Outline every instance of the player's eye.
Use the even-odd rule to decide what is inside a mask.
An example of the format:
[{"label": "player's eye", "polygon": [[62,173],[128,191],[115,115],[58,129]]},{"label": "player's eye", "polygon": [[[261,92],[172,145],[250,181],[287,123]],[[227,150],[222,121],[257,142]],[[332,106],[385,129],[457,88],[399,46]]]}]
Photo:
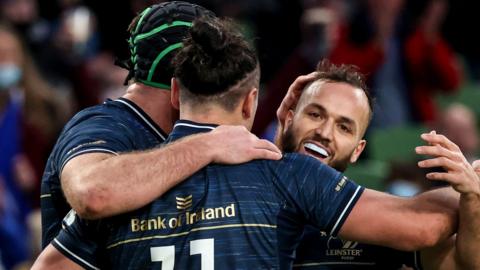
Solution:
[{"label": "player's eye", "polygon": [[309,116],[312,118],[320,118],[321,116],[319,113],[315,112],[309,112],[308,115]]},{"label": "player's eye", "polygon": [[344,124],[339,124],[340,129],[344,132],[347,133],[352,133],[352,129],[346,125]]}]

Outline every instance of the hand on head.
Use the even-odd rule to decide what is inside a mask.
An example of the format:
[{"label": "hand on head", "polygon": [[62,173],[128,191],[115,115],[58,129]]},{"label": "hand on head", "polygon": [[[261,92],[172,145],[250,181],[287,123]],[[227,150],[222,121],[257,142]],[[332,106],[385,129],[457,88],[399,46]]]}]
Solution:
[{"label": "hand on head", "polygon": [[276,139],[283,132],[285,121],[287,115],[289,110],[294,110],[298,102],[303,91],[307,85],[315,80],[317,72],[312,72],[311,74],[299,76],[290,86],[288,90],[286,95],[282,101],[277,111],[278,126],[277,128]]}]

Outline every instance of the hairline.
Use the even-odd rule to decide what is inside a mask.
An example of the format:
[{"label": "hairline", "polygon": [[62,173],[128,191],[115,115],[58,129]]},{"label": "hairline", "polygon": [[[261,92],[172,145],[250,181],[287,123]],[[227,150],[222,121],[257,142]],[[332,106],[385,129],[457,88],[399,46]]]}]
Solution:
[{"label": "hairline", "polygon": [[[343,84],[347,85],[351,87],[355,90],[360,90],[363,94],[364,98],[365,98],[367,103],[368,113],[367,120],[365,128],[362,132],[362,138],[363,138],[370,124],[371,120],[373,116],[373,112],[370,107],[368,97],[366,93],[366,90],[360,87],[349,82],[331,79],[329,78],[318,78],[311,82],[310,82],[304,87],[298,103],[294,111],[296,115],[300,110],[306,108],[309,104],[305,104],[307,99],[307,95],[312,96],[314,95],[315,91],[319,90],[325,83],[336,83]],[[315,84],[319,85],[314,89]]]}]

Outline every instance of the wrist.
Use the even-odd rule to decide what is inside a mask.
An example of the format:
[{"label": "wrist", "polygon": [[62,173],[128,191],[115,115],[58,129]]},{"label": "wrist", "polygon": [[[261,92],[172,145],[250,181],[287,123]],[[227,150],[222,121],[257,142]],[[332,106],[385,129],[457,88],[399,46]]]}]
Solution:
[{"label": "wrist", "polygon": [[202,134],[201,134],[197,136],[196,140],[198,140],[199,144],[198,148],[200,152],[204,154],[204,155],[207,159],[208,163],[216,162],[221,153],[218,152],[219,148],[217,145],[218,145],[218,139],[214,132],[210,132]]},{"label": "wrist", "polygon": [[471,190],[473,191],[462,193],[460,197],[467,201],[475,201],[480,202],[480,192],[477,190]]}]

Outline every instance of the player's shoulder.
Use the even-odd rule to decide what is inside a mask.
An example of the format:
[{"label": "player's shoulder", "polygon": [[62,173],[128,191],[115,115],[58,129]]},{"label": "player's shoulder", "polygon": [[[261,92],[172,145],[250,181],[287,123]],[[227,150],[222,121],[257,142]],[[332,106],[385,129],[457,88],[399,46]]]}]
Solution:
[{"label": "player's shoulder", "polygon": [[291,152],[293,153],[284,153],[282,160],[283,160],[286,162],[296,163],[298,162],[302,163],[315,164],[324,164],[312,157],[304,154],[297,153]]},{"label": "player's shoulder", "polygon": [[96,119],[100,120],[109,121],[115,118],[122,118],[120,117],[124,112],[118,107],[110,100],[108,100],[100,104],[83,109],[75,114],[68,123],[67,125],[74,126],[72,125],[77,125],[86,121],[90,119]]},{"label": "player's shoulder", "polygon": [[292,176],[301,178],[313,174],[321,174],[325,172],[329,172],[332,173],[336,172],[335,170],[312,157],[306,155],[295,153],[284,153],[282,159],[278,160],[260,160],[251,162],[251,164],[261,164],[264,168],[272,173],[272,174],[277,175],[281,178]]},{"label": "player's shoulder", "polygon": [[69,132],[73,130],[77,131],[81,130],[83,132],[96,128],[109,127],[109,129],[115,129],[115,126],[122,128],[129,125],[130,118],[127,111],[122,109],[114,104],[112,100],[108,100],[100,104],[86,108],[76,113],[67,123],[62,131],[61,136],[66,136]]},{"label": "player's shoulder", "polygon": [[307,155],[296,153],[284,153],[282,159],[278,161],[267,161],[273,166],[277,166],[286,168],[290,168],[298,170],[314,169],[318,169],[331,168],[314,158]]}]

